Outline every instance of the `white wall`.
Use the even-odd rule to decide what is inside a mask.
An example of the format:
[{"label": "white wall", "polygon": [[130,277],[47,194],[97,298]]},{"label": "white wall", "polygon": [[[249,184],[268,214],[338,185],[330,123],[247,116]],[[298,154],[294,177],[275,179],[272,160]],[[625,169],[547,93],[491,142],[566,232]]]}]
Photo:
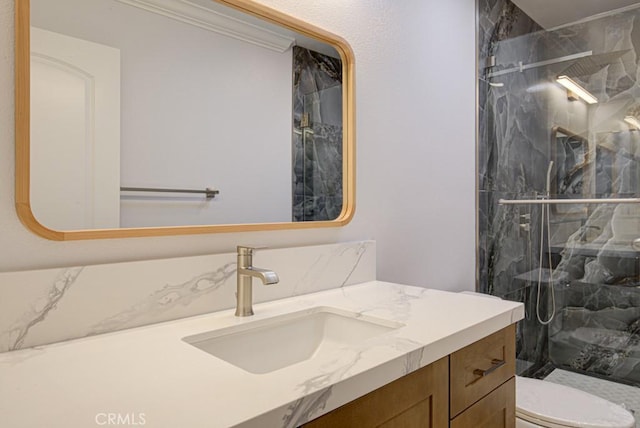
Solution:
[{"label": "white wall", "polygon": [[380,279],[450,290],[472,289],[474,285],[475,261],[475,15],[473,0],[406,0],[401,2],[394,0],[262,0],[266,4],[343,36],[352,46],[356,55],[357,129],[357,201],[355,218],[347,227],[332,229],[70,242],[63,243],[44,240],[27,231],[17,220],[13,203],[13,63],[13,0],[0,0],[0,93],[7,97],[0,107],[0,271],[9,270],[192,255],[231,251],[238,243],[277,246],[327,243],[359,239],[376,239],[378,252],[378,275]]},{"label": "white wall", "polygon": [[[31,0],[32,25],[52,31],[119,49],[121,54],[121,108],[122,120],[121,186],[191,189],[217,188],[221,194],[207,202],[203,196],[168,195],[124,193],[120,205],[121,227],[131,227],[291,221],[292,215],[291,139],[292,135],[292,51],[278,52],[225,36],[151,12],[112,0]],[[84,229],[82,223],[72,229]],[[252,209],[251,203],[261,209]]]}]

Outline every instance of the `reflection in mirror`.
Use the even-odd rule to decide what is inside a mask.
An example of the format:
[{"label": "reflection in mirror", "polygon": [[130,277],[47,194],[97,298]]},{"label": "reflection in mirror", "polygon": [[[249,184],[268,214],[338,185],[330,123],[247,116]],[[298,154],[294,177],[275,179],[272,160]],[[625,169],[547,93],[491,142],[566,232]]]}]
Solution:
[{"label": "reflection in mirror", "polygon": [[[552,198],[565,199],[589,199],[632,198],[636,197],[634,190],[640,181],[640,162],[636,154],[640,133],[636,129],[599,132],[594,135],[595,144],[590,148],[589,140],[582,136],[561,127],[553,127],[551,152],[554,163],[554,171],[551,182]],[[565,242],[571,237],[581,243],[592,242],[608,230],[615,235],[611,242],[620,241],[624,235],[628,238],[637,232],[632,227],[630,232],[625,232],[624,219],[631,217],[633,225],[637,226],[637,209],[634,205],[582,204],[571,205],[551,205],[550,208],[555,215],[552,219],[552,235],[557,242]],[[606,221],[613,222],[610,229],[605,229]]]},{"label": "reflection in mirror", "polygon": [[[351,116],[348,80],[343,82],[343,71],[351,67],[348,47],[311,27],[296,28],[291,22],[281,25],[261,19],[209,0],[58,0],[31,0],[30,163],[30,207],[36,220],[46,228],[61,231],[150,228],[199,225],[251,225],[255,231],[264,223],[283,225],[298,222],[347,222],[352,211],[350,136],[343,118]],[[177,228],[174,233],[196,233]],[[252,3],[234,0],[235,5]]]},{"label": "reflection in mirror", "polygon": [[602,142],[599,141],[596,147],[595,178],[595,189],[596,197],[609,198],[618,197],[618,186],[620,183],[613,179],[618,176],[616,159],[617,155],[616,147],[611,145],[611,137],[617,135],[613,133],[606,133]]},{"label": "reflection in mirror", "polygon": [[[553,198],[569,198],[578,199],[587,197],[589,185],[588,181],[589,153],[588,141],[582,136],[560,127],[554,127],[552,131],[551,157],[555,173],[551,180],[551,194]],[[550,205],[555,214],[582,216],[586,215],[586,207],[582,205]]]},{"label": "reflection in mirror", "polygon": [[294,221],[331,220],[338,216],[342,208],[342,93],[342,67],[339,59],[303,48],[294,47],[294,153],[293,162],[294,184]]},{"label": "reflection in mirror", "polygon": [[608,132],[597,134],[596,159],[596,191],[599,197],[635,197],[637,193],[637,188],[640,181],[640,130],[634,127],[626,131]]}]

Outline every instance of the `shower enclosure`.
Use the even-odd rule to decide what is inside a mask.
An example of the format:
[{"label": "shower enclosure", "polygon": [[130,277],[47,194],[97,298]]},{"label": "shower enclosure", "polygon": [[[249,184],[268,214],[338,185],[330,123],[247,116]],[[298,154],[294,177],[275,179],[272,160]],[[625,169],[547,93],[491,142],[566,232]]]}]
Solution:
[{"label": "shower enclosure", "polygon": [[342,64],[340,59],[294,45],[293,50],[294,87],[293,96],[293,196],[292,221],[317,221],[334,220],[341,214],[343,197],[342,188],[342,137],[343,133],[342,112]]},{"label": "shower enclosure", "polygon": [[[509,0],[478,0],[478,89],[479,93],[478,144],[478,279],[480,291],[525,304],[526,318],[518,324],[517,345],[518,373],[542,378],[555,367],[640,386],[640,199],[640,35],[640,6],[629,7],[557,27],[544,29]],[[568,89],[559,82],[562,78],[575,85]]]}]

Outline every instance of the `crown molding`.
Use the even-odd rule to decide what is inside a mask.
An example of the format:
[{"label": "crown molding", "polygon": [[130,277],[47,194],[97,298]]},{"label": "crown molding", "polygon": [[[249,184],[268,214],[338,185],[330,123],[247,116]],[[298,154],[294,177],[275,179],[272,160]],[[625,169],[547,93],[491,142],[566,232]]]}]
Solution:
[{"label": "crown molding", "polygon": [[210,31],[240,40],[275,51],[282,53],[291,47],[295,42],[294,38],[275,33],[211,9],[191,2],[187,0],[117,0],[117,1],[201,28]]}]

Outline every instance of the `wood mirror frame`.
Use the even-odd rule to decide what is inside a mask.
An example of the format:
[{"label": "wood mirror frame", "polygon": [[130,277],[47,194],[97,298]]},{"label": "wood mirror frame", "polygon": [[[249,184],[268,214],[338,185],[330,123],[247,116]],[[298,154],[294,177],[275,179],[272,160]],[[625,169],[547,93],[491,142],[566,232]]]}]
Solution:
[{"label": "wood mirror frame", "polygon": [[351,48],[345,40],[340,37],[278,11],[249,0],[212,0],[331,45],[339,52],[342,61],[343,89],[343,144],[343,164],[342,168],[343,202],[341,214],[334,220],[326,221],[205,225],[106,229],[71,230],[67,231],[50,229],[39,222],[33,214],[30,198],[30,0],[15,0],[15,7],[15,178],[15,200],[18,217],[27,228],[41,237],[53,240],[76,240],[201,234],[212,233],[260,231],[291,229],[303,229],[344,226],[353,218],[355,207],[355,118],[354,56]]}]

